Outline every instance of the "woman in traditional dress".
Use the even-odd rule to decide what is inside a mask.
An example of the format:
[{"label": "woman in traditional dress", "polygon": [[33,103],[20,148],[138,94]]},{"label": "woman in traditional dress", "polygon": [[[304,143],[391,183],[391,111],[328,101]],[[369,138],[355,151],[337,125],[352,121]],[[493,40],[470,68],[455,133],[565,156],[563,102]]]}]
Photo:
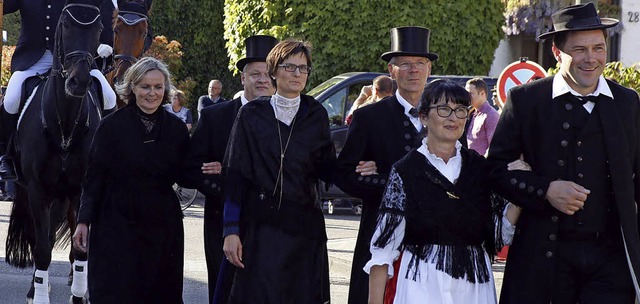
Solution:
[{"label": "woman in traditional dress", "polygon": [[[505,231],[513,231],[513,227],[502,216],[505,204],[492,204],[490,182],[486,177],[488,171],[485,158],[474,151],[462,147],[458,140],[462,135],[469,112],[470,96],[462,87],[448,80],[437,80],[426,86],[418,108],[421,120],[428,130],[428,134],[419,148],[412,150],[393,166],[381,205],[376,229],[371,242],[372,259],[364,267],[370,275],[369,303],[457,303],[474,304],[497,303],[490,256],[495,254],[501,242],[496,240],[496,231],[503,233],[499,223],[506,224]],[[510,165],[510,169],[526,169],[527,163],[516,161]]]},{"label": "woman in traditional dress", "polygon": [[184,186],[194,188],[196,183],[185,180],[190,176],[197,176],[197,166],[190,170],[182,166],[182,160],[187,151],[189,139],[187,128],[181,120],[162,109],[161,105],[169,99],[170,75],[166,66],[157,59],[146,56],[127,70],[123,82],[116,86],[118,94],[127,102],[127,106],[104,118],[96,133],[91,147],[89,167],[84,181],[77,227],[74,237],[74,247],[88,253],[88,284],[91,303],[182,303],[184,239],[181,207],[171,185],[177,182]]},{"label": "woman in traditional dress", "polygon": [[324,107],[310,96],[302,95],[311,69],[310,45],[301,41],[287,40],[277,44],[267,56],[267,70],[276,87],[276,95],[258,98],[240,109],[231,134],[224,169],[228,177],[224,216],[224,252],[228,260],[237,267],[229,303],[324,303],[329,301],[329,284],[325,224],[317,193],[318,178],[328,182],[336,157],[330,136],[328,115]]}]

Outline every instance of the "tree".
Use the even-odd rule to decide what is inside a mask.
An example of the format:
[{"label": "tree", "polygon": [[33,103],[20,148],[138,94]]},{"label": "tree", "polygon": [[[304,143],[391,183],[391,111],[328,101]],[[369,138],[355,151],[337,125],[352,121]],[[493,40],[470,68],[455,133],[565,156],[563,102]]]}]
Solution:
[{"label": "tree", "polygon": [[434,63],[433,74],[487,75],[493,59],[493,54],[503,34],[501,27],[504,21],[502,0],[460,0],[456,1],[440,0],[401,1],[397,0],[332,0],[316,1],[300,0],[268,1],[252,0],[225,0],[224,36],[230,59],[229,70],[235,70],[234,63],[243,56],[245,37],[257,34],[269,34],[280,39],[293,37],[310,41],[315,46],[312,54],[314,70],[309,81],[313,85],[339,73],[350,71],[386,71],[386,63],[380,59],[380,55],[389,50],[389,28],[412,25],[430,28],[432,32],[430,50],[439,54],[441,58]]},{"label": "tree", "polygon": [[191,99],[197,98],[199,95],[206,94],[208,84],[211,79],[220,79],[225,85],[223,96],[230,97],[241,87],[239,79],[236,79],[227,67],[229,62],[226,50],[224,46],[223,29],[223,0],[164,0],[155,1],[149,16],[154,33],[163,35],[172,40],[180,41],[184,55],[182,60],[183,68],[175,74],[176,79],[186,79],[190,76],[196,83]]}]

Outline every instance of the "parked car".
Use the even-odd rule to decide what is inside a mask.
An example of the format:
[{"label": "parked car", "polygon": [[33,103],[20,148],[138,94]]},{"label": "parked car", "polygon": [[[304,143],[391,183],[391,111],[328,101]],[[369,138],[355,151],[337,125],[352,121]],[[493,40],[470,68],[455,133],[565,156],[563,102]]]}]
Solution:
[{"label": "parked car", "polygon": [[335,199],[331,200],[324,200],[322,205],[323,211],[328,214],[344,213],[349,214],[361,215],[362,211],[362,204],[359,200],[341,199]]},{"label": "parked car", "polygon": [[[324,82],[307,92],[307,95],[311,95],[325,107],[328,113],[332,139],[334,143],[337,155],[341,152],[347,137],[348,127],[344,121],[353,103],[360,93],[363,86],[371,85],[375,77],[386,74],[375,72],[351,72],[337,75]],[[360,199],[354,198],[343,192],[333,184],[327,190],[325,186],[322,182],[319,188],[320,197],[324,204],[331,202],[340,201],[339,205],[351,203],[352,207],[357,206],[362,204]],[[432,75],[428,78],[427,82],[437,79],[450,79],[464,87],[467,80],[476,77],[482,77],[487,84],[489,91],[497,84],[497,78],[481,76],[462,76],[440,75]],[[349,209],[350,207],[344,206],[345,209]]]}]

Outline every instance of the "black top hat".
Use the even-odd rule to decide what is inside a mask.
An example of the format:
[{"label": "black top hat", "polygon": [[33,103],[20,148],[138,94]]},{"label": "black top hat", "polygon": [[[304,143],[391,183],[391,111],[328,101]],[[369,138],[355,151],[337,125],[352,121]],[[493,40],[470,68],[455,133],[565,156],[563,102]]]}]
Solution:
[{"label": "black top hat", "polygon": [[429,52],[429,44],[430,30],[426,28],[413,26],[407,27],[399,27],[390,29],[391,37],[391,51],[382,54],[381,59],[389,62],[393,56],[414,56],[425,57],[432,61],[438,60],[438,54]]},{"label": "black top hat", "polygon": [[578,31],[602,29],[616,26],[619,22],[618,20],[610,18],[600,18],[597,14],[595,6],[591,3],[587,3],[563,8],[552,14],[551,18],[553,22],[554,30],[540,35],[538,39],[547,39],[560,32]]},{"label": "black top hat", "polygon": [[261,35],[257,35],[255,36],[251,36],[245,39],[246,51],[246,57],[240,60],[236,63],[236,67],[241,71],[243,70],[245,65],[252,62],[265,62],[267,56],[272,49],[279,41],[275,38],[271,36]]}]

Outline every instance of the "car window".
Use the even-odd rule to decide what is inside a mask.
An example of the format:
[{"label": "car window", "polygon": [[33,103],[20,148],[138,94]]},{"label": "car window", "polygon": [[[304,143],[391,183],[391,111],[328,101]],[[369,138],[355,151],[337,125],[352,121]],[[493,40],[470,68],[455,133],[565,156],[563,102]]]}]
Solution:
[{"label": "car window", "polygon": [[329,120],[330,127],[341,126],[344,124],[344,107],[346,99],[347,93],[347,88],[344,88],[329,97],[322,103],[328,112]]}]

